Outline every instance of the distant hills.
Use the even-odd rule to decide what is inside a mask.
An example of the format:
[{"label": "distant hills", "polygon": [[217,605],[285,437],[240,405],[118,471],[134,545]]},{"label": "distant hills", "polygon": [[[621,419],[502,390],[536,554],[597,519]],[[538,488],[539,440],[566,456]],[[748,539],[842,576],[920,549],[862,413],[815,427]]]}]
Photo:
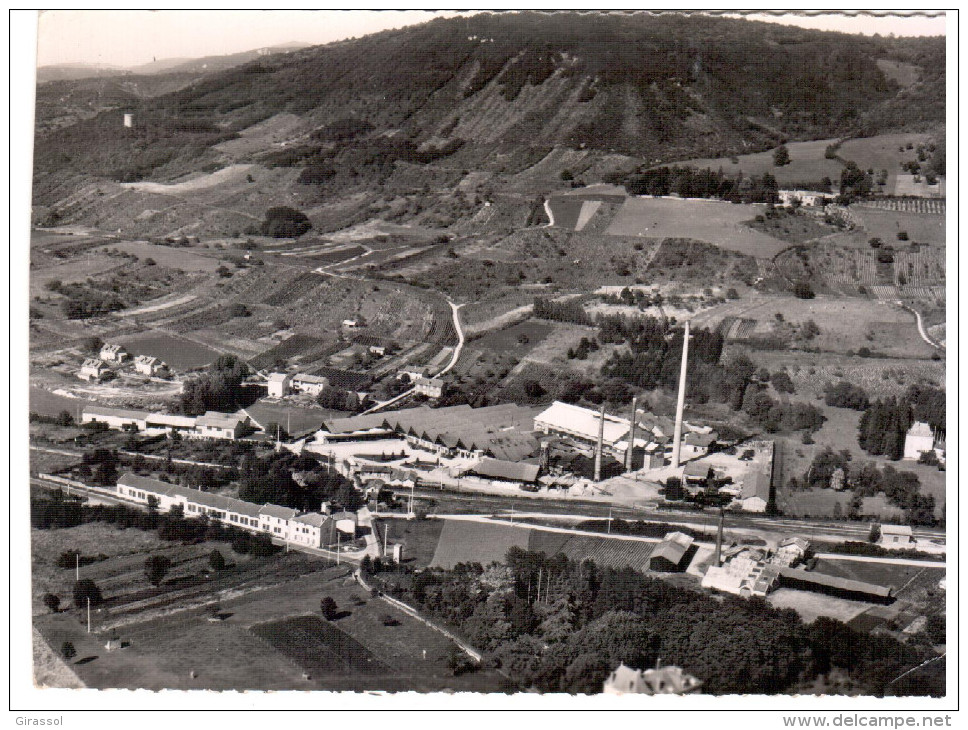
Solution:
[{"label": "distant hills", "polygon": [[42,66],[37,69],[37,82],[40,84],[52,81],[62,81],[129,76],[149,75],[167,73],[208,73],[225,70],[275,53],[286,53],[308,47],[306,43],[294,42],[227,55],[207,56],[199,58],[174,58],[158,60],[139,65],[126,67],[103,64],[75,63]]},{"label": "distant hills", "polygon": [[[571,163],[554,159],[584,159],[585,181],[601,180],[602,170],[700,157],[718,157],[770,149],[786,141],[873,135],[890,131],[930,131],[945,121],[945,39],[866,37],[703,15],[517,12],[442,19],[346,41],[270,55],[254,50],[252,59],[221,71],[213,68],[239,56],[158,63],[152,73],[108,79],[119,83],[117,102],[106,102],[103,87],[86,80],[44,85],[46,114],[70,97],[71,84],[88,84],[87,107],[77,104],[77,123],[38,124],[35,194],[65,187],[56,181],[66,172],[79,179],[166,180],[236,164],[253,164],[272,170],[294,168],[299,174],[262,176],[256,193],[270,197],[312,191],[314,198],[378,190],[403,170],[418,188],[475,170],[514,175],[545,159],[542,175],[555,176]],[[121,111],[136,110],[134,129],[121,129]],[[596,168],[589,154],[608,163]],[[58,203],[42,193],[42,205]]]}]

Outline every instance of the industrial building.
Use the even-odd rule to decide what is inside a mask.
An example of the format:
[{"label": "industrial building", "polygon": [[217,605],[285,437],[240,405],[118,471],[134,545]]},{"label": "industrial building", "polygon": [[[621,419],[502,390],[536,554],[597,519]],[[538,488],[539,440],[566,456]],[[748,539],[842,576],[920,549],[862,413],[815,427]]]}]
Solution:
[{"label": "industrial building", "polygon": [[189,437],[212,438],[234,440],[242,437],[251,428],[249,416],[210,411],[199,417],[155,413],[129,409],[118,409],[95,405],[91,405],[84,408],[81,419],[82,423],[102,423],[115,430],[135,430],[149,432],[176,432]]},{"label": "industrial building", "polygon": [[652,552],[649,558],[649,570],[659,572],[681,572],[685,570],[696,551],[693,549],[694,541],[692,537],[681,532],[673,532],[667,534]]},{"label": "industrial building", "polygon": [[187,518],[206,516],[210,519],[254,533],[266,534],[273,538],[298,545],[320,548],[333,542],[333,532],[336,528],[336,518],[316,513],[303,513],[291,508],[270,504],[259,505],[228,497],[161,481],[129,473],[122,476],[117,483],[117,494],[125,500],[147,505],[150,497],[156,499],[158,512],[168,512],[174,507],[180,507]]}]

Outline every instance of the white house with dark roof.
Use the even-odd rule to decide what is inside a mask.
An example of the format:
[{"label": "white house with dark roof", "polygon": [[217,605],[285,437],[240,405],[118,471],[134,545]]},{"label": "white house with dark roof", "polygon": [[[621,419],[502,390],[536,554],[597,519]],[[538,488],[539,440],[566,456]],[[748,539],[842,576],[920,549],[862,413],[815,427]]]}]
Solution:
[{"label": "white house with dark roof", "polygon": [[291,380],[291,390],[296,392],[305,393],[315,397],[319,395],[323,390],[329,386],[329,379],[325,377],[306,374],[295,374]]},{"label": "white house with dark roof", "polygon": [[155,357],[147,355],[140,355],[135,358],[134,365],[135,371],[142,375],[151,376],[161,376],[166,375],[170,372],[167,364]]},{"label": "white house with dark roof", "polygon": [[94,381],[99,381],[109,373],[110,369],[103,360],[96,358],[89,358],[84,361],[78,373],[78,377],[83,380]]},{"label": "white house with dark roof", "polygon": [[258,513],[259,519],[259,526],[261,530],[268,533],[273,537],[281,539],[288,539],[290,530],[290,521],[297,517],[298,511],[294,509],[271,504],[267,504],[260,508]]},{"label": "white house with dark roof", "polygon": [[101,347],[99,355],[102,360],[119,363],[124,361],[129,357],[129,353],[120,345],[116,344],[106,344]]},{"label": "white house with dark roof", "polygon": [[878,543],[881,547],[890,548],[913,548],[916,543],[911,526],[904,525],[882,524],[880,527],[880,538]]},{"label": "white house with dark roof", "polygon": [[444,380],[437,378],[430,378],[420,377],[413,383],[415,392],[419,395],[423,395],[432,399],[440,398],[443,392]]},{"label": "white house with dark roof", "polygon": [[289,394],[291,385],[292,377],[286,373],[272,373],[268,376],[267,383],[267,396],[272,397],[281,398]]}]

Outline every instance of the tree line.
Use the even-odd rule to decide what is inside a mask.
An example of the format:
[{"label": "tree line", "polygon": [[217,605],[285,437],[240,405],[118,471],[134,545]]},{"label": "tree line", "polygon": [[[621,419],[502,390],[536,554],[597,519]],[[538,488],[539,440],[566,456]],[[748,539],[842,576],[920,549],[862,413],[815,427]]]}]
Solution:
[{"label": "tree line", "polygon": [[875,637],[855,631],[837,620],[821,618],[807,626],[792,609],[774,609],[764,599],[719,598],[652,578],[629,568],[602,568],[589,559],[581,562],[511,547],[504,565],[459,564],[451,570],[430,569],[390,585],[392,592],[414,602],[436,618],[459,629],[469,641],[485,651],[485,661],[515,678],[521,686],[547,692],[600,693],[604,679],[622,662],[632,667],[649,668],[660,658],[663,663],[676,665],[703,681],[703,691],[715,695],[738,693],[769,694],[794,693],[834,670],[847,675],[852,692],[881,696],[887,694],[944,695],[943,675],[926,674],[906,683],[892,681],[930,656],[930,651],[889,637]]}]

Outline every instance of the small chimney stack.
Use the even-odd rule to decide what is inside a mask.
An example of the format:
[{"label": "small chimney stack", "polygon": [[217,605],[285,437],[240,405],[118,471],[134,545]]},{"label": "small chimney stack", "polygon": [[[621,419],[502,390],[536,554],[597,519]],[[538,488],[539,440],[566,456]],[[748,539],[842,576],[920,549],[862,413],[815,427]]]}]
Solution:
[{"label": "small chimney stack", "polygon": [[679,386],[674,434],[672,466],[676,468],[680,466],[680,458],[682,434],[682,426],[687,373],[688,353],[688,346],[690,335],[690,324],[688,319],[685,324]]},{"label": "small chimney stack", "polygon": [[605,406],[603,403],[600,410],[599,429],[597,445],[595,456],[594,475],[594,481],[597,482],[601,481],[601,473],[604,438],[605,412]]}]

